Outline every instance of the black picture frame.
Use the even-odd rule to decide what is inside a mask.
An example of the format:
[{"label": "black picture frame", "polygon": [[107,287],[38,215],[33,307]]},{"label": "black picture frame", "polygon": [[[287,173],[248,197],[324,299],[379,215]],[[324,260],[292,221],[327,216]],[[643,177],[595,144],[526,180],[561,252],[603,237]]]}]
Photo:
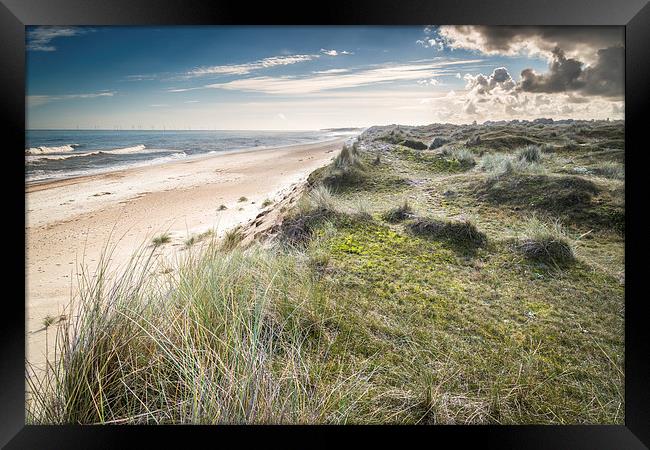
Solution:
[{"label": "black picture frame", "polygon": [[[5,272],[5,285],[13,288],[3,292],[6,319],[0,328],[2,352],[0,363],[0,443],[8,448],[126,448],[175,443],[186,446],[200,435],[214,445],[227,445],[224,438],[236,434],[238,439],[271,438],[278,434],[297,433],[289,442],[302,446],[325,443],[332,432],[340,439],[361,431],[369,431],[376,437],[401,443],[405,438],[420,439],[422,443],[456,447],[468,444],[499,448],[640,449],[650,445],[650,350],[644,292],[642,281],[647,244],[647,226],[642,217],[647,191],[643,160],[647,145],[644,114],[650,94],[648,84],[650,77],[650,4],[645,0],[505,0],[483,1],[367,0],[350,3],[331,0],[318,4],[279,5],[273,2],[260,3],[224,0],[0,0],[0,85],[2,100],[4,155],[3,188],[11,253]],[[25,203],[22,167],[24,159],[18,147],[25,144],[25,25],[187,25],[191,24],[290,24],[320,25],[339,24],[390,25],[465,24],[509,25],[625,25],[626,57],[625,91],[626,145],[626,224],[625,255],[626,277],[625,300],[625,425],[533,426],[342,427],[327,426],[299,427],[229,427],[25,426],[24,387],[25,309],[20,297],[25,291],[25,266],[18,263],[25,250],[24,231]]]}]

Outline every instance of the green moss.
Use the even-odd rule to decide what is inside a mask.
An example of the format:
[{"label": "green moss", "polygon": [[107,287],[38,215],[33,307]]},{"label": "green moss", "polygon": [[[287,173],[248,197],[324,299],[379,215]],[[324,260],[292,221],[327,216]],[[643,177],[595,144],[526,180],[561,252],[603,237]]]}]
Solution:
[{"label": "green moss", "polygon": [[452,157],[447,157],[435,153],[413,150],[407,147],[401,146],[397,146],[392,153],[397,157],[403,160],[415,163],[419,166],[431,172],[442,173],[457,173],[464,172],[472,168],[474,165],[466,161],[460,161]]}]

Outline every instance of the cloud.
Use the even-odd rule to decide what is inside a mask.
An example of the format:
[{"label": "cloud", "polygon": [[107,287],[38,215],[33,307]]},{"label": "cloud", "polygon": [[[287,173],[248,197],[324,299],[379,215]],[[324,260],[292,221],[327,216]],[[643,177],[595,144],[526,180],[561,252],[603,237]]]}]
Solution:
[{"label": "cloud", "polygon": [[472,96],[487,94],[495,89],[504,93],[510,91],[515,88],[516,84],[505,67],[500,67],[494,69],[491,75],[488,76],[481,74],[476,75],[466,74],[464,78],[467,83],[466,88]]},{"label": "cloud", "polygon": [[41,26],[28,31],[26,40],[27,42],[27,50],[32,51],[44,51],[48,52],[55,51],[56,47],[50,43],[55,39],[65,37],[70,37],[79,35],[94,31],[93,29],[89,28],[67,27],[59,27]]},{"label": "cloud", "polygon": [[321,47],[320,52],[323,54],[329,56],[348,55],[354,54],[352,52],[346,51],[338,51],[334,49],[329,50],[322,48]]},{"label": "cloud", "polygon": [[251,73],[252,71],[269,68],[294,64],[309,61],[320,57],[316,55],[296,54],[298,55],[292,55],[268,57],[263,59],[247,63],[202,67],[196,68],[184,74],[188,77],[197,77],[209,75],[243,75]]},{"label": "cloud", "polygon": [[199,103],[199,101],[197,100],[191,100],[183,102],[187,104],[195,103]]},{"label": "cloud", "polygon": [[433,78],[430,79],[418,80],[416,84],[423,85],[437,86],[441,84],[437,79]]},{"label": "cloud", "polygon": [[253,77],[234,80],[228,82],[205,85],[206,88],[259,92],[282,95],[307,94],[336,89],[352,88],[390,82],[405,81],[413,81],[436,77],[444,73],[444,67],[449,66],[476,63],[480,59],[470,60],[431,61],[420,63],[412,63],[378,66],[345,73],[330,73],[312,74],[308,76]]},{"label": "cloud", "polygon": [[123,78],[127,81],[149,81],[157,79],[159,76],[156,74],[135,74],[133,75],[129,75]]},{"label": "cloud", "polygon": [[624,84],[624,62],[623,31],[622,27],[532,27],[510,26],[442,26],[437,31],[448,47],[479,51],[484,54],[513,56],[522,54],[545,57],[549,62],[548,71],[544,73],[536,73],[531,67],[523,70],[517,88],[526,92],[542,93],[577,92],[586,95],[612,97],[622,97]]},{"label": "cloud", "polygon": [[277,115],[280,119],[285,121],[287,120],[286,116],[282,113],[278,113]]},{"label": "cloud", "polygon": [[326,74],[345,73],[350,71],[347,69],[327,69],[329,70],[318,71],[314,71],[311,73],[316,74]]},{"label": "cloud", "polygon": [[186,88],[173,88],[167,89],[167,92],[184,92],[202,89],[204,89],[203,85],[198,87]]},{"label": "cloud", "polygon": [[416,43],[426,48],[436,48],[440,51],[444,50],[444,41],[440,39],[437,39],[433,37],[428,37],[424,39],[417,40]]},{"label": "cloud", "polygon": [[623,102],[614,101],[601,97],[576,97],[570,100],[569,95],[564,93],[546,94],[535,94],[514,90],[507,92],[494,89],[485,95],[474,95],[470,92],[458,92],[454,95],[448,95],[427,100],[425,105],[436,120],[441,121],[450,121],[458,123],[474,121],[524,119],[533,119],[541,117],[548,117],[556,119],[572,118],[577,119],[588,119],[623,118]]},{"label": "cloud", "polygon": [[562,50],[558,48],[554,49],[553,58],[549,65],[549,71],[542,74],[537,74],[531,69],[524,69],[521,74],[520,88],[524,91],[531,92],[551,93],[558,92],[580,92],[584,94],[612,97],[622,97],[624,85],[623,75],[624,61],[624,51],[622,47],[612,47],[604,49],[600,49],[597,53],[598,57],[593,65],[585,67],[581,61],[571,58],[567,58]]},{"label": "cloud", "polygon": [[423,30],[425,37],[416,41],[416,43],[426,48],[435,48],[440,51],[443,51],[445,47],[445,43],[444,39],[440,36],[438,32],[435,28],[431,26],[427,26]]},{"label": "cloud", "polygon": [[32,107],[42,105],[50,102],[63,100],[80,99],[85,99],[103,97],[110,97],[114,96],[115,92],[107,91],[103,91],[96,93],[75,94],[57,95],[28,95],[27,98],[28,105]]},{"label": "cloud", "polygon": [[[466,74],[464,78],[466,82],[465,91],[448,97],[445,102],[444,110],[451,114],[457,114],[458,118],[446,116],[455,120],[462,117],[479,120],[497,120],[519,118],[535,118],[540,117],[588,119],[593,118],[619,117],[622,115],[617,106],[623,102],[603,95],[595,96],[590,93],[587,82],[582,82],[584,76],[580,73],[576,75],[574,62],[559,61],[548,73],[542,76],[535,75],[535,79],[526,78],[526,69],[520,81],[516,82],[505,67],[495,68],[490,75],[478,74]],[[432,104],[432,107],[441,108],[441,104]]]},{"label": "cloud", "polygon": [[475,50],[487,55],[500,55],[513,56],[523,54],[530,56],[541,56],[552,60],[555,48],[561,48],[569,58],[575,58],[587,63],[591,63],[595,61],[599,49],[611,47],[623,46],[624,40],[623,28],[608,26],[597,27],[591,26],[562,27],[544,26],[489,26],[470,25],[466,26],[440,26],[437,33],[451,49],[458,49]]}]

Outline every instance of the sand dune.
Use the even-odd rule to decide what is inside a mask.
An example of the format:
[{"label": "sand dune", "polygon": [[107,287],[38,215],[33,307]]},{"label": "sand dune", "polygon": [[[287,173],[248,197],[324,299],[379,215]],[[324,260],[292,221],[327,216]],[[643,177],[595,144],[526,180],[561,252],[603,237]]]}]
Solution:
[{"label": "sand dune", "polygon": [[[272,149],[205,156],[201,158],[33,185],[26,187],[26,270],[27,276],[26,313],[27,359],[38,367],[44,362],[45,338],[43,318],[60,315],[74,288],[78,263],[82,258],[91,272],[96,265],[102,250],[109,243],[115,245],[110,264],[116,268],[124,264],[138,245],[148,244],[153,236],[165,231],[170,233],[172,241],[160,249],[167,256],[184,248],[184,240],[192,234],[214,229],[220,236],[228,229],[256,218],[263,209],[262,202],[267,198],[278,202],[303,182],[311,171],[326,164],[336,155],[344,140],[336,140],[323,143],[290,146]],[[222,203],[227,209],[218,211]],[[240,197],[247,197],[246,201],[239,201]]]}]

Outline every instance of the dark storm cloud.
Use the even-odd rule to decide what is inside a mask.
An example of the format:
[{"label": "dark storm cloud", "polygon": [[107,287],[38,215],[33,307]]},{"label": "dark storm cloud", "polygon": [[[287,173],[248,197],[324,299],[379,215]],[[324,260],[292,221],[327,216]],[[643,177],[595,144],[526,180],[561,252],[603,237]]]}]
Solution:
[{"label": "dark storm cloud", "polygon": [[451,47],[482,51],[482,53],[511,55],[521,53],[550,55],[557,46],[567,54],[578,59],[591,62],[591,58],[595,57],[597,50],[610,47],[622,46],[624,41],[623,27],[586,27],[582,26],[566,27],[545,27],[507,26],[475,26],[442,26],[439,30],[440,35]]},{"label": "dark storm cloud", "polygon": [[553,53],[554,57],[549,66],[549,72],[537,75],[531,68],[524,69],[521,73],[521,81],[519,86],[523,90],[528,92],[547,93],[560,92],[578,90],[584,86],[584,82],[579,79],[582,73],[582,67],[583,63],[573,58],[566,58],[563,51],[557,47]]},{"label": "dark storm cloud", "polygon": [[612,47],[597,51],[598,58],[594,65],[585,67],[581,61],[573,58],[567,58],[562,50],[558,48],[554,49],[553,56],[548,72],[541,74],[537,74],[531,69],[524,69],[521,73],[520,89],[527,92],[541,93],[576,92],[586,95],[597,95],[609,97],[623,96],[623,72],[624,52],[622,47]]},{"label": "dark storm cloud", "polygon": [[624,74],[623,70],[625,61],[624,51],[623,47],[610,47],[598,51],[598,60],[596,64],[584,70],[583,78],[585,82],[584,92],[588,94],[610,96],[622,96],[624,92]]},{"label": "dark storm cloud", "polygon": [[[562,92],[593,96],[622,97],[624,85],[624,62],[623,31],[622,27],[527,27],[505,26],[441,26],[438,32],[449,47],[475,50],[487,54],[517,55],[522,54],[542,56],[549,60],[549,70],[544,73],[537,73],[528,67],[521,72],[521,80],[515,88],[520,91],[536,93],[553,93]],[[504,73],[492,73],[493,82],[500,82],[507,74],[504,68]]]}]

